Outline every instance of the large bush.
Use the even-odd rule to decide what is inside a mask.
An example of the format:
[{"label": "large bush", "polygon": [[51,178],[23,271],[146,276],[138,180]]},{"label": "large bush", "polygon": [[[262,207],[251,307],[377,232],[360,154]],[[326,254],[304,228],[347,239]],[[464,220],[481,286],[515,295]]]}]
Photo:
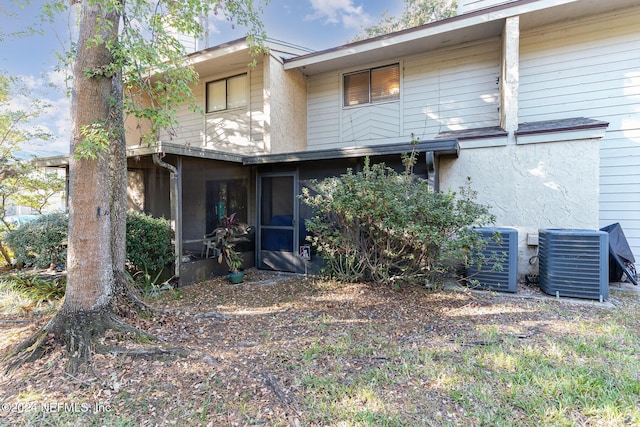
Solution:
[{"label": "large bush", "polygon": [[6,243],[13,251],[16,263],[39,268],[46,268],[53,264],[63,264],[66,262],[67,248],[67,240],[68,218],[66,214],[59,213],[42,216],[33,221],[24,224],[18,228],[7,233],[5,237]]},{"label": "large bush", "polygon": [[[7,244],[14,251],[16,262],[28,267],[46,268],[53,264],[66,264],[68,225],[68,219],[66,214],[52,214],[43,216],[35,221],[23,225],[17,229],[8,233],[6,237]],[[158,272],[173,261],[172,231],[168,220],[134,212],[127,212],[127,227],[126,244],[127,258],[127,268],[131,271]]]},{"label": "large bush", "polygon": [[436,283],[484,244],[470,226],[488,224],[494,222],[486,207],[477,203],[469,185],[458,192],[435,193],[428,185],[428,181],[413,174],[410,165],[415,158],[408,155],[405,159],[409,166],[403,174],[381,164],[370,165],[368,158],[362,171],[355,173],[350,169],[342,176],[313,182],[313,190],[303,189],[302,201],[312,207],[316,215],[307,224],[312,243],[324,260],[328,274],[339,280],[351,281],[358,280],[373,281],[398,285],[404,282]]},{"label": "large bush", "polygon": [[126,245],[127,259],[127,266],[130,271],[158,272],[173,261],[174,255],[174,249],[172,243],[172,232],[169,221],[164,218],[156,218],[140,213],[131,211],[127,213],[126,225],[127,235]]}]

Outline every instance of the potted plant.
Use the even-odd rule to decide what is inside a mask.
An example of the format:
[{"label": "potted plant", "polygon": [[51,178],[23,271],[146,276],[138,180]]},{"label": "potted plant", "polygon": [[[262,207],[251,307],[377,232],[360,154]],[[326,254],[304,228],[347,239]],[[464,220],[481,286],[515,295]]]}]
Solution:
[{"label": "potted plant", "polygon": [[241,255],[234,247],[233,239],[236,235],[235,213],[230,216],[223,219],[223,226],[220,231],[219,238],[217,246],[220,252],[218,258],[219,263],[225,262],[229,269],[229,278],[232,283],[238,283],[242,282],[244,276],[244,272],[241,268],[243,264],[243,259]]}]

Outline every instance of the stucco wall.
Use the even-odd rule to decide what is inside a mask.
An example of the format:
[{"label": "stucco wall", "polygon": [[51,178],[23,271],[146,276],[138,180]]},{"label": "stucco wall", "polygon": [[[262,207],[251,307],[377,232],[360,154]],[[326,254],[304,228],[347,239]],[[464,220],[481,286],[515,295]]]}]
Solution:
[{"label": "stucco wall", "polygon": [[269,102],[265,102],[267,111],[266,117],[271,126],[265,126],[269,129],[267,146],[270,153],[279,153],[304,150],[306,146],[306,125],[307,121],[306,86],[306,77],[298,70],[285,71],[281,63],[277,59],[269,56],[269,71],[268,92]]},{"label": "stucco wall", "polygon": [[527,233],[537,234],[539,228],[575,228],[598,229],[598,188],[599,146],[596,140],[573,141],[467,149],[461,150],[459,158],[442,158],[440,165],[440,186],[443,191],[449,188],[455,191],[465,184],[467,177],[471,178],[472,189],[477,191],[478,201],[489,206],[491,211],[496,217],[496,226],[514,227],[518,230],[519,240],[518,273],[522,275],[530,271],[537,271],[537,263],[530,267],[529,260],[536,252],[536,247],[526,245]]}]

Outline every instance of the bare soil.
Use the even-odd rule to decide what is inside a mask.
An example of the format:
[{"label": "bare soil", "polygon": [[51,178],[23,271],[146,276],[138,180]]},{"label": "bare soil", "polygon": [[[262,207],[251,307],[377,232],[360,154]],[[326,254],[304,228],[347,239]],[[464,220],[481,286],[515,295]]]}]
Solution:
[{"label": "bare soil", "polygon": [[[390,364],[401,365],[403,348],[442,348],[453,345],[482,345],[495,339],[509,337],[534,342],[547,333],[571,333],[570,327],[563,332],[561,321],[601,315],[616,309],[614,303],[558,302],[523,284],[517,296],[459,289],[429,290],[415,286],[398,290],[367,284],[338,285],[310,277],[250,270],[242,284],[230,285],[224,277],[165,293],[150,302],[161,310],[152,316],[135,320],[134,325],[157,336],[162,353],[144,354],[150,343],[133,343],[109,333],[102,344],[120,346],[122,354],[94,355],[90,372],[74,377],[64,374],[64,352],[59,349],[0,378],[0,425],[208,425],[212,426],[277,425],[352,425],[329,419],[308,385],[339,371],[325,387],[347,386],[362,371]],[[380,396],[386,408],[393,407],[405,425],[421,425],[421,420],[430,419],[434,425],[465,424],[464,415],[448,395],[426,384],[389,382],[380,386]],[[44,323],[50,316],[32,313],[0,319],[0,354],[4,354],[15,344]]]}]

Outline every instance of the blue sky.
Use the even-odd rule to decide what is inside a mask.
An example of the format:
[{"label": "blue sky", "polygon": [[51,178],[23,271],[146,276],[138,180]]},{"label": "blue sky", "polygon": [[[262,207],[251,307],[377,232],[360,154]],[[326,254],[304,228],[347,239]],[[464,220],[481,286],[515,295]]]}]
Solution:
[{"label": "blue sky", "polygon": [[[263,20],[269,37],[317,50],[339,46],[346,43],[356,35],[362,32],[362,28],[378,22],[385,11],[391,15],[399,14],[404,4],[402,0],[272,0],[264,9]],[[59,16],[53,25],[44,25],[45,34],[19,38],[5,38],[0,41],[0,71],[25,78],[35,95],[46,100],[53,106],[41,119],[39,124],[48,128],[55,136],[55,140],[44,146],[30,147],[29,151],[43,155],[68,153],[70,124],[69,117],[69,100],[64,94],[65,83],[63,74],[57,70],[56,52],[62,52],[72,39],[71,32],[73,17]],[[0,11],[10,11],[13,15],[0,14],[0,33],[6,34],[22,29],[34,21],[44,0],[32,0],[30,5],[24,8],[13,7],[13,0],[4,0]],[[228,22],[221,20],[211,24],[209,42],[212,46],[242,37],[245,33],[243,28],[232,28]],[[54,92],[48,87],[51,83],[60,89]],[[18,105],[25,100],[16,99],[14,103]]]}]

